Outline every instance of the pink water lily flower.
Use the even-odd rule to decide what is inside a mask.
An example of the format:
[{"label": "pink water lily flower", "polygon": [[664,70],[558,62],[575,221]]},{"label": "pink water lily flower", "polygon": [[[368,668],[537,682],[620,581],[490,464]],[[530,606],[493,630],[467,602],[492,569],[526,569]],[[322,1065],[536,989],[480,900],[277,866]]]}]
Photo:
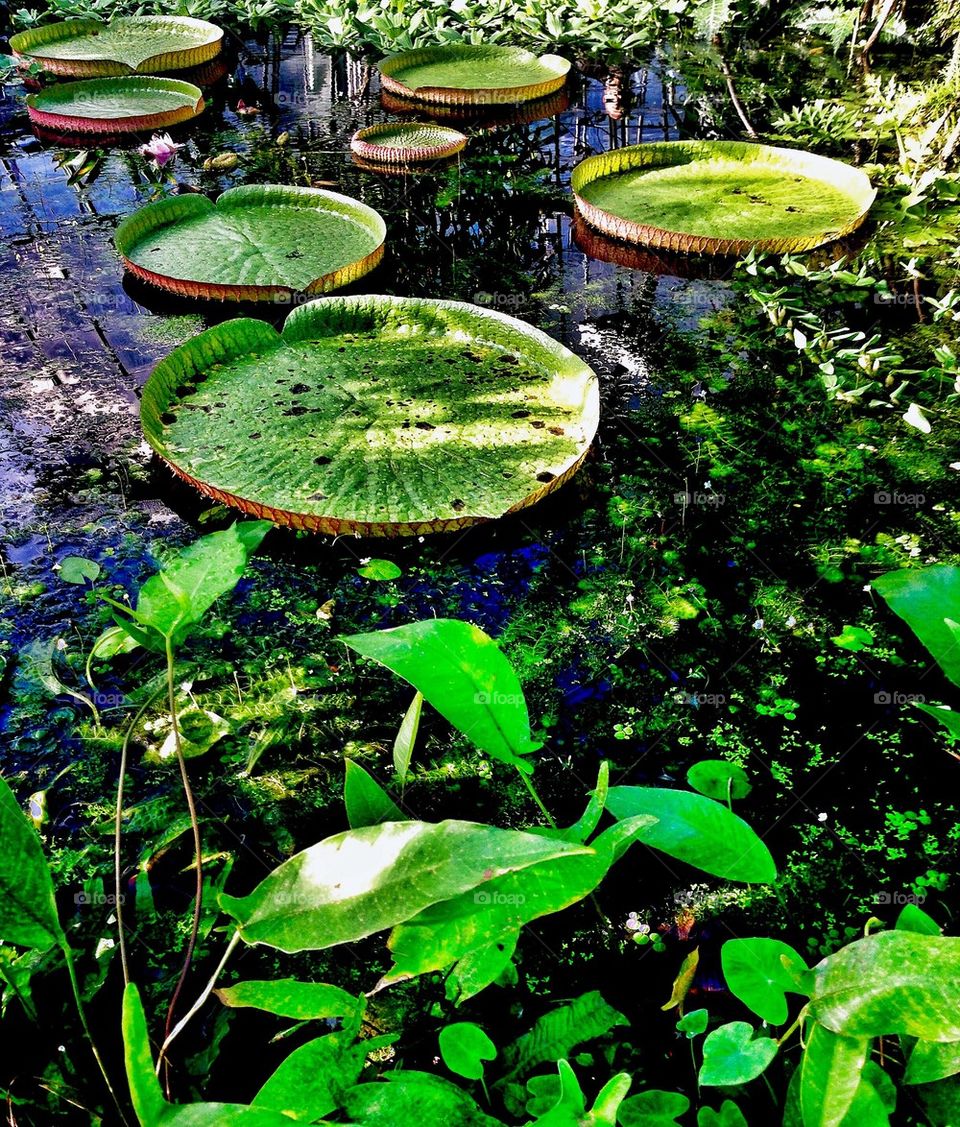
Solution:
[{"label": "pink water lily flower", "polygon": [[154,134],[149,143],[141,146],[138,151],[142,156],[151,158],[159,168],[163,168],[167,163],[175,157],[177,151],[183,146],[173,141],[168,133],[163,134]]}]

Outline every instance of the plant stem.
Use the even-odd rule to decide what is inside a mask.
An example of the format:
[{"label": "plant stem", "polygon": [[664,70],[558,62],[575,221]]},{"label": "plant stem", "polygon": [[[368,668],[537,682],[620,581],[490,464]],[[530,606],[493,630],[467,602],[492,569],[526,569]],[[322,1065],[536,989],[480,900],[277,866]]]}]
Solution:
[{"label": "plant stem", "polygon": [[534,801],[548,823],[555,831],[558,827],[555,821],[545,806],[538,793],[530,777],[522,770],[518,768],[518,772]]},{"label": "plant stem", "polygon": [[137,724],[149,706],[153,703],[163,690],[159,689],[141,706],[127,728],[122,745],[117,786],[114,833],[114,856],[115,902],[119,946],[125,986],[130,984],[130,977],[123,923],[123,907],[121,853],[122,815],[124,792],[124,783],[128,760],[129,744]]},{"label": "plant stem", "polygon": [[189,1022],[201,1008],[207,1000],[215,985],[216,981],[239,942],[241,937],[238,929],[231,939],[220,962],[195,1003],[179,1022],[166,1036],[160,1049],[156,1066],[158,1074],[168,1048]]},{"label": "plant stem", "polygon": [[121,1120],[126,1127],[128,1121],[126,1115],[112,1084],[92,1034],[87,1018],[81,995],[72,953],[67,939],[64,935],[59,943],[64,956],[74,1000],[84,1033],[90,1045],[91,1051]]},{"label": "plant stem", "polygon": [[179,767],[193,835],[196,875],[193,916],[190,936],[187,945],[183,965],[167,1011],[164,1033],[166,1045],[169,1039],[176,1007],[191,966],[199,935],[203,886],[202,847],[199,824],[194,797],[190,784],[183,752],[176,706],[174,675],[174,655],[171,635],[165,635],[165,648],[167,663],[167,687],[175,752]]}]

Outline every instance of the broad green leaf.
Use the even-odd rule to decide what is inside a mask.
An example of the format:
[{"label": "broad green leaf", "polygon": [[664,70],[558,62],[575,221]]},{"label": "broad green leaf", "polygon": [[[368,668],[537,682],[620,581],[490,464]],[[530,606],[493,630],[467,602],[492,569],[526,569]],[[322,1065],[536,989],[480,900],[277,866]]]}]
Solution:
[{"label": "broad green leaf", "polygon": [[203,107],[202,91],[188,82],[167,78],[125,76],[121,78],[100,78],[46,86],[40,93],[28,95],[25,100],[34,110],[68,119],[76,126],[89,127],[83,119],[154,118],[153,128],[164,124],[163,118],[183,121],[188,111],[196,112]]},{"label": "broad green leaf", "polygon": [[762,1074],[777,1054],[777,1043],[772,1039],[764,1036],[754,1037],[754,1030],[748,1023],[736,1021],[721,1026],[706,1037],[703,1044],[703,1062],[699,1075],[699,1081],[702,1086],[726,1086],[745,1083]]},{"label": "broad green leaf", "polygon": [[238,1124],[242,1127],[289,1127],[290,1118],[270,1109],[235,1104],[209,1103],[174,1105],[166,1102],[156,1075],[147,1031],[146,1018],[136,985],[130,982],[124,991],[122,1023],[126,1072],[133,1108],[142,1127],[221,1127]]},{"label": "broad green leaf", "polygon": [[804,1127],[838,1127],[842,1123],[855,1099],[870,1048],[870,1038],[840,1037],[815,1021],[809,1028],[801,1066],[800,1103]]},{"label": "broad green leaf", "polygon": [[441,970],[475,950],[506,941],[525,924],[578,902],[596,888],[625,846],[649,825],[647,815],[612,825],[579,853],[561,856],[500,877],[460,895],[437,903],[396,927],[387,942],[395,962],[379,986],[434,970]]},{"label": "broad green leaf", "polygon": [[951,737],[960,740],[960,713],[943,705],[930,705],[919,702],[911,702],[914,706],[932,717],[945,727]]},{"label": "broad green leaf", "polygon": [[960,620],[960,568],[946,565],[936,565],[922,568],[907,568],[887,573],[873,580],[872,586],[886,601],[891,610],[905,621],[953,684],[960,685],[960,643],[946,620]]},{"label": "broad green leaf", "polygon": [[304,982],[287,978],[261,981],[253,980],[239,982],[232,986],[216,989],[215,993],[223,1004],[232,1008],[255,1008],[288,1018],[303,1020],[331,1018],[354,1014],[362,1006],[362,1001],[336,986],[320,983]]},{"label": "broad green leaf", "polygon": [[942,935],[942,930],[933,918],[916,905],[907,903],[902,909],[894,925],[897,930],[904,930],[926,935]]},{"label": "broad green leaf", "polygon": [[619,1110],[618,1117],[621,1127],[675,1127],[679,1118],[686,1113],[690,1106],[689,1098],[679,1093],[651,1089],[629,1097],[624,1101]]},{"label": "broad green leaf", "polygon": [[912,1085],[932,1082],[957,1074],[960,1070],[960,1041],[950,1042],[934,1042],[918,1040],[915,1044],[909,1058],[903,1080],[905,1084]]},{"label": "broad green leaf", "polygon": [[705,1032],[709,1021],[709,1011],[701,1008],[685,1014],[676,1024],[677,1031],[685,1034],[689,1040]]},{"label": "broad green leaf", "polygon": [[586,1103],[582,1089],[574,1071],[567,1060],[561,1059],[556,1062],[558,1072],[557,1099],[553,1105],[539,1115],[535,1121],[536,1127],[578,1127],[584,1120],[586,1113]]},{"label": "broad green leaf", "polygon": [[655,788],[625,786],[610,788],[606,808],[619,819],[644,814],[655,816],[658,822],[641,835],[640,840],[645,844],[718,877],[743,882],[768,883],[776,879],[776,867],[767,847],[747,823],[718,803],[699,794]]},{"label": "broad green leaf", "polygon": [[820,962],[813,970],[813,989],[809,1009],[810,1016],[836,1033],[852,1037],[872,1037],[899,1033],[937,1042],[960,1041],[960,938],[924,935],[905,930],[889,930],[868,936],[849,944]]},{"label": "broad green leaf", "polygon": [[387,793],[364,768],[349,758],[345,763],[344,800],[349,824],[353,829],[380,824],[389,821],[404,821],[404,815]]},{"label": "broad green leaf", "polygon": [[686,775],[688,784],[695,790],[709,798],[724,802],[745,797],[750,793],[752,787],[744,770],[737,765],[724,760],[703,760],[691,766]]},{"label": "broad green leaf", "polygon": [[608,1004],[598,991],[590,991],[570,1003],[558,1007],[541,1016],[529,1031],[503,1049],[501,1055],[504,1072],[498,1086],[515,1077],[522,1077],[541,1064],[568,1057],[574,1046],[604,1035],[617,1026],[629,1024],[628,1020],[617,1010]]},{"label": "broad green leaf", "polygon": [[632,1079],[629,1073],[619,1073],[610,1079],[599,1092],[587,1118],[587,1127],[617,1127],[619,1110],[632,1084]]},{"label": "broad green leaf", "polygon": [[872,632],[866,629],[847,624],[843,627],[840,635],[831,637],[831,641],[840,648],[853,652],[859,652],[869,648],[873,645],[874,639]]},{"label": "broad green leaf", "polygon": [[344,1092],[343,1109],[349,1123],[362,1127],[396,1127],[419,1124],[425,1127],[443,1124],[453,1127],[505,1127],[501,1122],[485,1114],[471,1097],[457,1085],[441,1077],[426,1073],[403,1070],[386,1074],[384,1081],[355,1085]]},{"label": "broad green leaf", "polygon": [[398,1035],[390,1035],[355,1044],[353,1030],[344,1030],[316,1038],[297,1048],[286,1057],[251,1100],[254,1106],[269,1108],[296,1119],[311,1122],[334,1111],[341,1105],[345,1090],[359,1080],[368,1052],[396,1041]]},{"label": "broad green leaf", "polygon": [[497,1048],[481,1027],[471,1022],[459,1022],[447,1026],[440,1031],[439,1038],[440,1054],[447,1068],[459,1075],[470,1080],[480,1080],[484,1073],[484,1061],[493,1061],[497,1055]]},{"label": "broad green leaf", "polygon": [[57,916],[53,882],[38,836],[5,780],[0,776],[0,941],[45,951],[56,945],[63,945],[66,941]]},{"label": "broad green leaf", "polygon": [[[853,1100],[840,1127],[888,1127],[889,1121],[888,1106],[883,1093],[888,1090],[886,1084],[882,1090],[870,1081],[879,1073],[884,1076],[881,1070],[868,1061]],[[887,1083],[892,1085],[887,1077]]]},{"label": "broad green leaf", "polygon": [[721,949],[721,963],[725,981],[730,991],[752,1011],[771,1025],[781,1025],[788,1019],[787,993],[801,993],[795,976],[790,973],[784,965],[784,958],[798,971],[806,971],[806,965],[801,957],[793,948],[779,940],[762,938],[728,940]]},{"label": "broad green leaf", "polygon": [[182,639],[219,597],[232,590],[242,576],[249,558],[273,525],[268,521],[247,521],[235,524],[226,530],[202,537],[186,548],[157,574],[146,581],[140,590],[136,605],[136,624],[153,632],[161,639],[169,635],[175,642]]},{"label": "broad green leaf", "polygon": [[62,581],[72,584],[84,585],[87,581],[95,581],[101,573],[100,565],[95,561],[80,556],[66,556],[60,562],[59,576]]},{"label": "broad green leaf", "polygon": [[570,853],[590,854],[587,848],[475,823],[448,821],[440,823],[394,822],[339,833],[298,854],[275,869],[246,897],[221,896],[221,907],[237,920],[241,936],[250,944],[262,943],[288,952],[324,948],[362,938],[411,918],[428,906],[459,895],[510,872]]},{"label": "broad green leaf", "polygon": [[138,642],[122,627],[116,625],[105,628],[95,641],[90,651],[90,660],[105,660],[122,653],[127,653],[137,648]]},{"label": "broad green leaf", "polygon": [[401,786],[407,778],[419,728],[423,699],[423,695],[418,691],[414,696],[404,716],[393,745],[393,757],[394,767]]},{"label": "broad green leaf", "polygon": [[432,619],[392,629],[340,638],[360,655],[376,660],[413,685],[434,708],[479,748],[503,762],[529,768],[519,757],[537,748],[531,737],[527,706],[515,671],[492,638],[472,624],[452,619]]},{"label": "broad green leaf", "polygon": [[447,979],[446,990],[447,998],[459,1006],[493,983],[498,983],[510,967],[520,934],[518,930],[488,945],[470,950],[455,963]]},{"label": "broad green leaf", "polygon": [[362,577],[377,581],[388,581],[396,579],[402,575],[402,570],[393,562],[381,559],[371,559],[358,569],[358,574]]},{"label": "broad green leaf", "polygon": [[660,1009],[665,1012],[676,1007],[681,1007],[689,991],[695,976],[699,962],[699,947],[692,949],[684,958],[677,975],[672,985],[671,995],[667,1002]]},{"label": "broad green leaf", "polygon": [[730,1100],[725,1100],[718,1111],[707,1107],[701,1107],[698,1112],[697,1127],[748,1127],[747,1122],[737,1104]]}]

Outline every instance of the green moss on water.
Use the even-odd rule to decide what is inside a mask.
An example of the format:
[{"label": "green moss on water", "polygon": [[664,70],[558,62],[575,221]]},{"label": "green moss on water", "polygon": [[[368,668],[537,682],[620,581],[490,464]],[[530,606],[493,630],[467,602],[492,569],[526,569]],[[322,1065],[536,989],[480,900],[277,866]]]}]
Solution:
[{"label": "green moss on water", "polygon": [[821,180],[741,161],[705,160],[662,168],[644,169],[603,177],[581,187],[580,195],[591,204],[631,221],[666,230],[709,237],[738,239],[807,236],[841,229],[855,219],[862,208],[849,194]]}]

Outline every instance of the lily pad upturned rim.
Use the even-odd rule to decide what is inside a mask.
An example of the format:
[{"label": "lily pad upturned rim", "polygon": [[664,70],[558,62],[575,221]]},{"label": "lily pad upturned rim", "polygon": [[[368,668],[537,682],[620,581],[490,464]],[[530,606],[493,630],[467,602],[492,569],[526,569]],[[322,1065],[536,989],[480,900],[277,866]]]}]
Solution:
[{"label": "lily pad upturned rim", "polygon": [[[111,134],[154,130],[170,127],[198,116],[206,108],[202,92],[197,86],[182,80],[159,77],[133,75],[119,77],[81,80],[59,84],[28,95],[25,100],[31,122],[47,131],[65,134]],[[63,105],[76,95],[107,95],[111,93],[131,96],[131,109],[136,106],[137,94],[144,91],[165,92],[182,95],[170,110],[152,114],[133,113],[120,117],[100,117],[64,112]]]},{"label": "lily pad upturned rim", "polygon": [[[595,229],[612,238],[670,252],[739,256],[752,249],[774,253],[791,253],[809,250],[847,236],[862,225],[876,197],[876,192],[865,173],[847,164],[803,150],[795,150],[747,142],[725,141],[665,141],[624,147],[586,158],[573,169],[571,183],[577,212]],[[809,235],[755,238],[723,238],[670,230],[640,223],[602,208],[583,198],[581,191],[587,185],[602,178],[645,168],[669,167],[714,157],[751,163],[758,162],[782,168],[785,174],[801,174],[843,190],[858,204],[858,214],[837,228]]]},{"label": "lily pad upturned rim", "polygon": [[[475,130],[494,130],[501,127],[531,123],[555,117],[569,108],[570,96],[568,87],[564,86],[552,93],[533,100],[492,105],[474,104],[464,104],[450,105],[434,103],[429,106],[429,113],[434,119],[459,125],[469,125]],[[387,112],[397,115],[422,115],[425,110],[424,103],[382,89],[380,95],[381,107]]]},{"label": "lily pad upturned rim", "polygon": [[[143,15],[122,17],[107,21],[79,18],[43,25],[20,32],[10,38],[10,48],[14,55],[40,63],[45,71],[65,77],[84,78],[117,77],[135,74],[150,75],[161,72],[191,68],[208,62],[220,54],[224,32],[221,28],[209,21],[178,15]],[[133,66],[123,59],[50,58],[42,53],[46,45],[100,34],[108,28],[122,27],[130,24],[152,24],[161,27],[188,28],[198,33],[196,44],[187,48],[172,46],[170,50],[161,51]]]},{"label": "lily pad upturned rim", "polygon": [[[313,300],[294,309],[279,332],[271,324],[251,318],[235,318],[205,331],[185,342],[156,366],[144,386],[141,404],[141,425],[148,444],[173,473],[210,499],[277,524],[320,534],[393,538],[455,531],[524,510],[544,499],[572,478],[589,453],[599,422],[599,383],[593,370],[574,353],[539,329],[506,314],[459,301],[375,295],[339,295]],[[469,318],[491,338],[507,339],[515,350],[519,343],[556,368],[557,374],[586,382],[582,414],[585,436],[576,453],[549,481],[545,481],[496,517],[465,514],[461,518],[408,521],[365,521],[293,511],[244,497],[197,477],[170,456],[163,438],[163,414],[180,398],[177,392],[211,365],[222,365],[242,356],[261,354],[285,344],[333,335],[347,328],[356,331],[365,318],[387,317],[399,309],[424,318]]]},{"label": "lily pad upturned rim", "polygon": [[[539,55],[521,48],[492,45],[481,45],[456,43],[426,47],[400,52],[384,58],[378,65],[382,89],[392,94],[417,101],[453,105],[499,106],[542,98],[565,86],[571,67],[570,61],[555,54]],[[461,88],[450,86],[427,86],[412,88],[402,80],[403,73],[413,67],[458,59],[487,57],[526,64],[541,73],[534,81],[514,86],[492,86],[484,88]]]},{"label": "lily pad upturned rim", "polygon": [[[373,164],[413,164],[443,159],[461,152],[468,142],[468,137],[452,127],[422,122],[388,122],[373,125],[357,130],[351,139],[351,149],[354,155]],[[387,134],[395,134],[407,133],[407,140],[403,145],[378,143],[377,138]]]},{"label": "lily pad upturned rim", "polygon": [[[374,269],[382,259],[385,250],[386,224],[382,216],[370,206],[350,197],[324,189],[279,185],[258,185],[250,184],[227,189],[213,202],[206,195],[191,193],[162,200],[147,205],[127,217],[117,228],[114,244],[130,274],[160,289],[193,299],[282,302],[300,294],[318,295],[337,289],[362,277]],[[156,273],[129,258],[135,247],[153,231],[194,219],[215,209],[271,204],[279,206],[329,210],[342,213],[361,223],[379,242],[375,249],[361,258],[316,278],[301,291],[281,285],[258,285],[205,282]]]}]

